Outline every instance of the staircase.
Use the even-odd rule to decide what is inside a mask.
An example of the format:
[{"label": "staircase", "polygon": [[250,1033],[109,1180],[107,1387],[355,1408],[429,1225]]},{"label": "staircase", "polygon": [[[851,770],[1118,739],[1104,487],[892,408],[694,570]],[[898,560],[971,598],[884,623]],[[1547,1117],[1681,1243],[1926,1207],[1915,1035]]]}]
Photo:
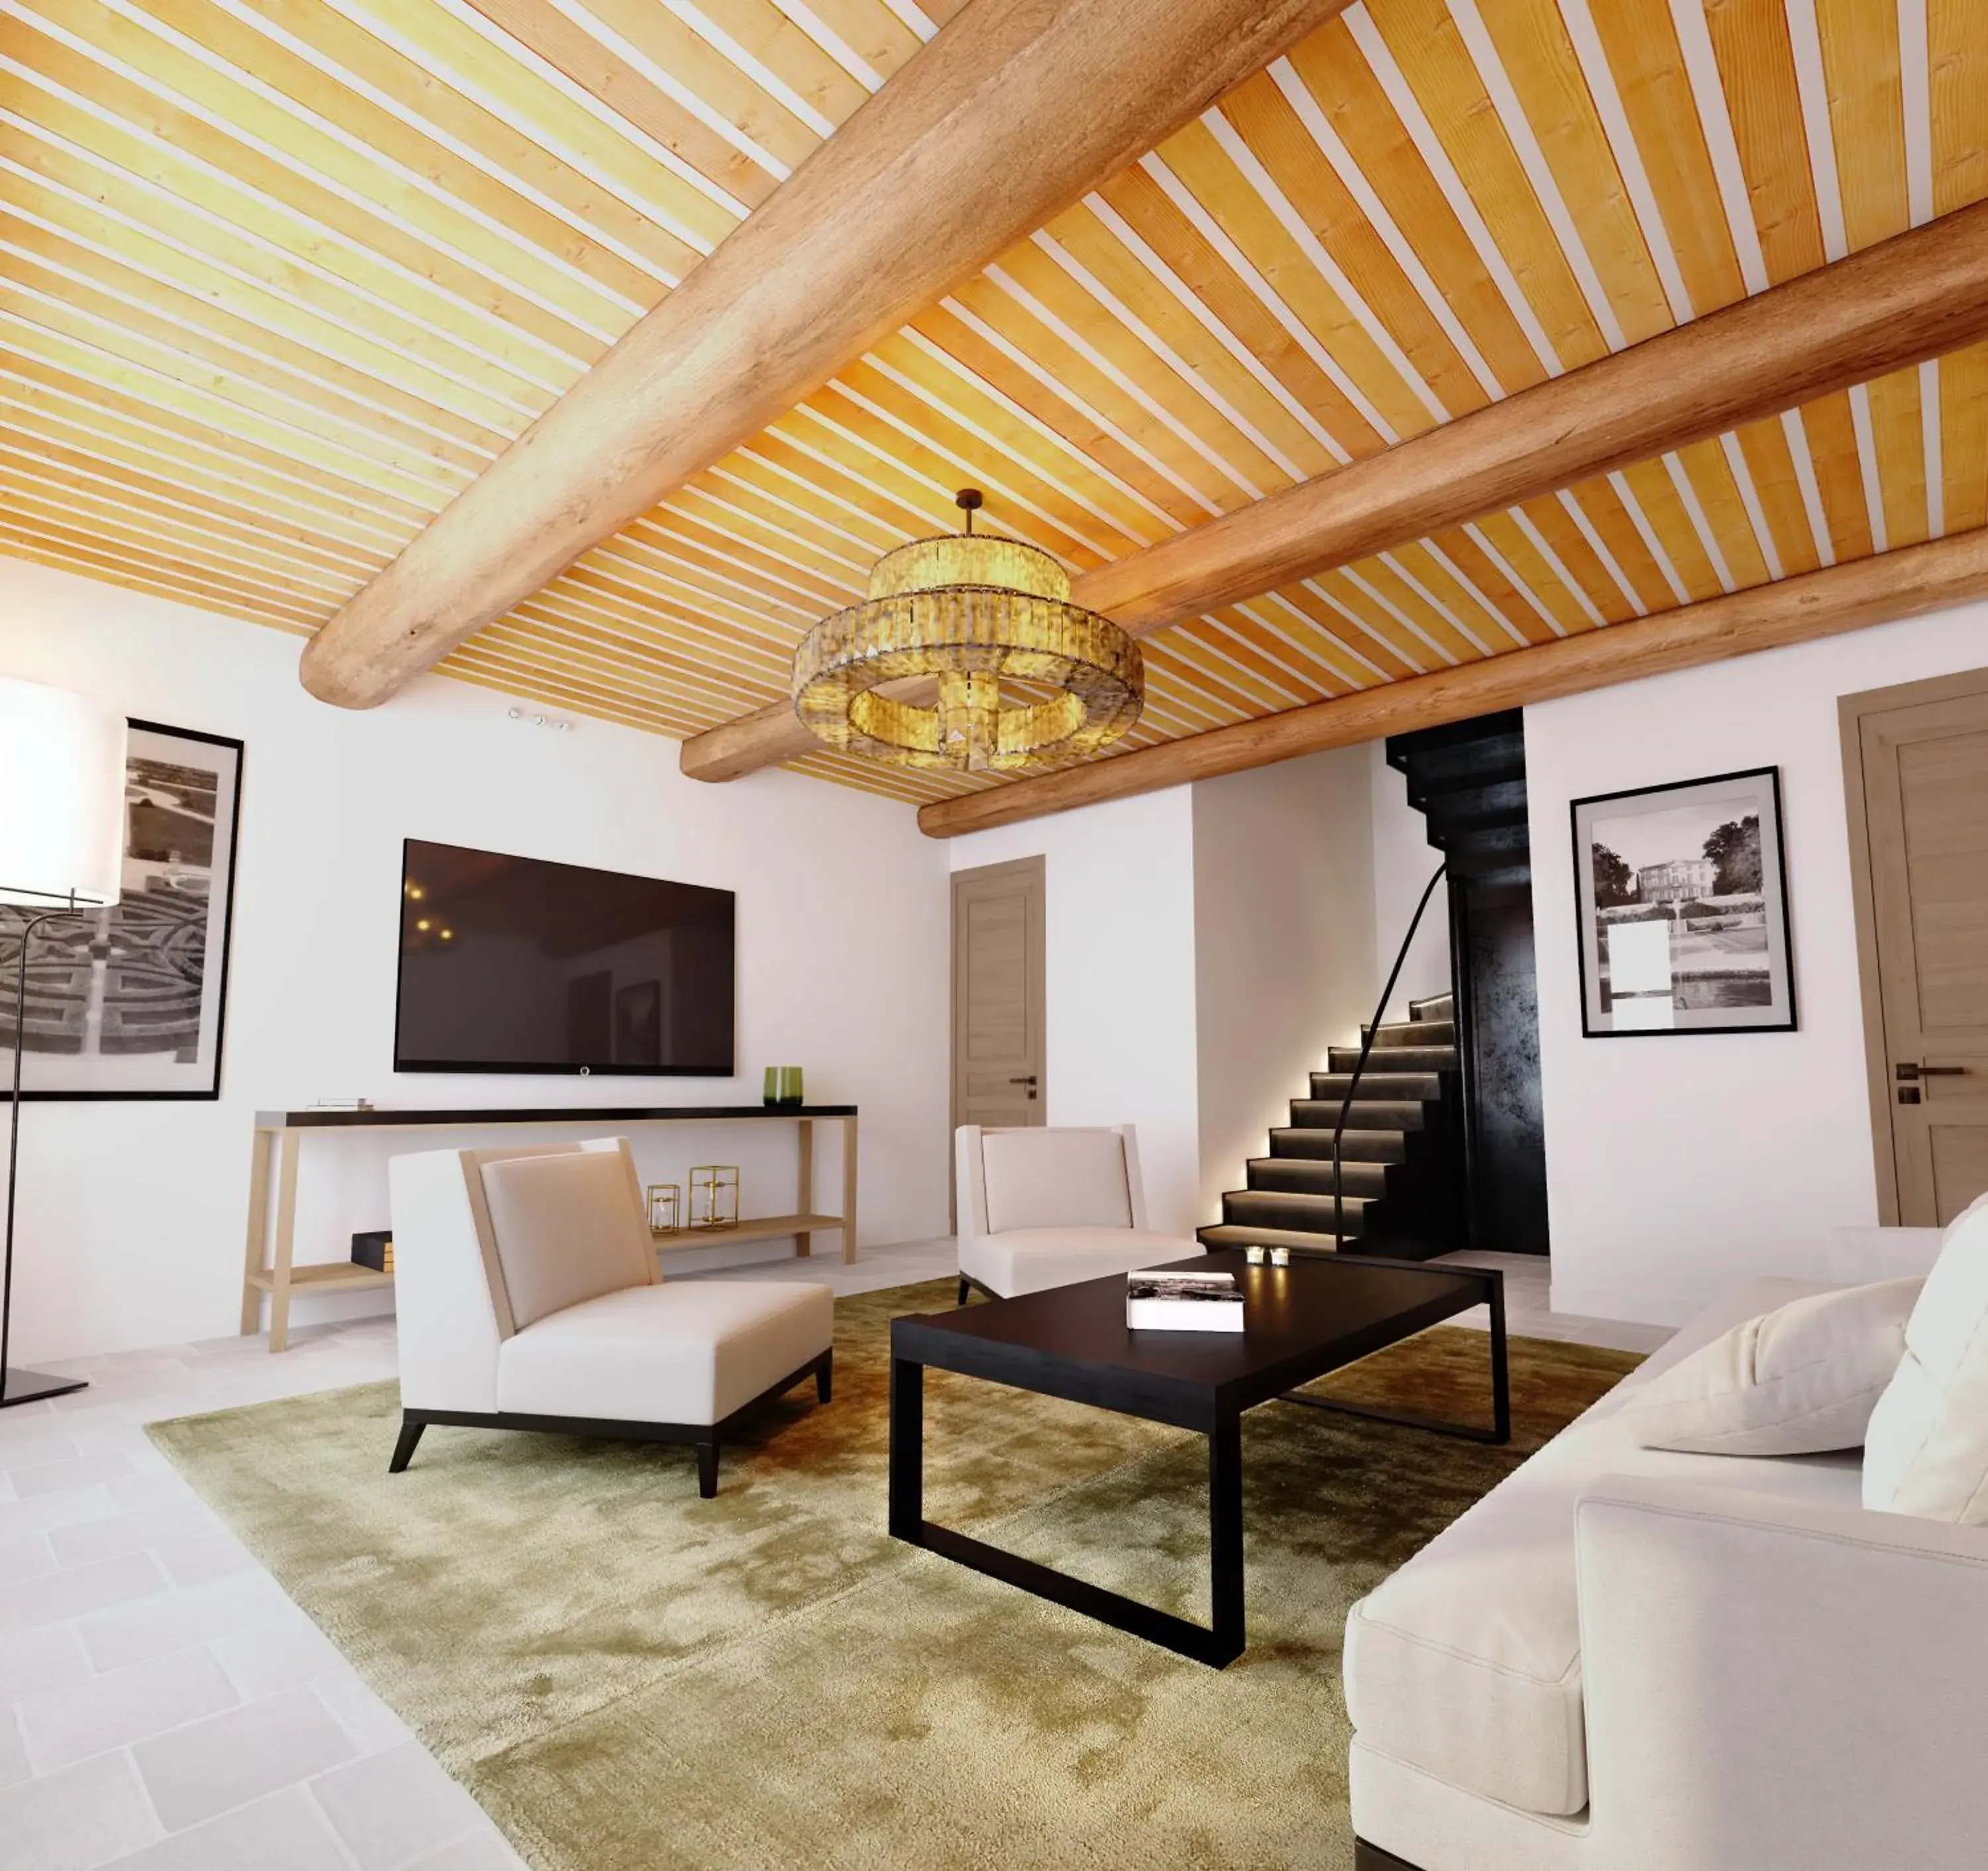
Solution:
[{"label": "staircase", "polygon": [[1465,1190],[1465,1244],[1475,1248],[1544,1253],[1548,1244],[1523,717],[1516,710],[1389,738],[1387,762],[1405,775],[1409,803],[1427,818],[1428,843],[1445,855],[1456,1035],[1467,1067],[1459,1086],[1456,1112],[1462,1148],[1458,1170]]},{"label": "staircase", "polygon": [[1406,778],[1408,802],[1428,819],[1428,843],[1447,858],[1452,897],[1464,883],[1489,888],[1530,887],[1530,842],[1523,714],[1514,711],[1390,738],[1386,747],[1387,762]]},{"label": "staircase", "polygon": [[[1462,1244],[1460,1077],[1452,995],[1412,1002],[1410,1020],[1381,1026],[1347,1116],[1336,1177],[1331,1141],[1360,1053],[1357,1047],[1330,1048],[1327,1071],[1311,1074],[1309,1096],[1290,1103],[1291,1124],[1271,1131],[1269,1155],[1248,1162],[1246,1188],[1224,1194],[1222,1221],[1199,1229],[1199,1239],[1210,1247],[1261,1243],[1311,1253],[1344,1251],[1419,1260],[1449,1251]],[[1344,1238],[1334,1232],[1335,1192],[1343,1178]]]}]

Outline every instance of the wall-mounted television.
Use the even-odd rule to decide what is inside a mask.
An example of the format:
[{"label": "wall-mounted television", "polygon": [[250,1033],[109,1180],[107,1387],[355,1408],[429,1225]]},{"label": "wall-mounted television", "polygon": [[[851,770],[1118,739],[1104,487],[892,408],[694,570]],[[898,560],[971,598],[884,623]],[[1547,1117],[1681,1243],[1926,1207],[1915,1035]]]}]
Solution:
[{"label": "wall-mounted television", "polygon": [[408,839],[404,846],[394,1066],[396,1072],[729,1076],[734,1072],[735,897],[731,891]]}]

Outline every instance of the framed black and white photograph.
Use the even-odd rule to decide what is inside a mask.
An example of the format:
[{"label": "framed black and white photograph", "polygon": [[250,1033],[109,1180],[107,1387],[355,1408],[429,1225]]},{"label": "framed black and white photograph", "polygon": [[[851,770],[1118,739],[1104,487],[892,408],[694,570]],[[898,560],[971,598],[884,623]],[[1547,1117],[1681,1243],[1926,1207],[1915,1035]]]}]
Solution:
[{"label": "framed black and white photograph", "polygon": [[1576,800],[1571,805],[1584,1035],[1589,1036],[1794,1030],[1796,1021],[1778,771],[1771,767]]},{"label": "framed black and white photograph", "polygon": [[[226,1001],[228,946],[243,759],[242,741],[133,719],[128,725],[121,897],[114,907],[45,924],[33,937],[27,974],[24,1096],[29,1099],[213,1099],[218,1096]],[[0,974],[11,980],[27,911],[0,906]],[[16,1036],[11,995],[0,1006],[0,1075],[11,1074]]]}]

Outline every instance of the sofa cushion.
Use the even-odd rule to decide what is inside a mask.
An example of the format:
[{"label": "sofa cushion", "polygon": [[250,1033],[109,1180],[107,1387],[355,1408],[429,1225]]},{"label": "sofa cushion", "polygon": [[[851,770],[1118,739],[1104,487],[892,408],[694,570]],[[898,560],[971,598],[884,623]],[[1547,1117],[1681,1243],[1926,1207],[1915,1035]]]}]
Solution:
[{"label": "sofa cushion", "polygon": [[1988,1525],[1988,1198],[1983,1198],[1952,1223],[1905,1328],[1906,1353],[1873,1413],[1866,1441],[1862,1494],[1866,1508],[1966,1525]]},{"label": "sofa cushion", "polygon": [[[1858,1487],[1855,1457],[1732,1458],[1641,1449],[1620,1416],[1646,1379],[1640,1370],[1590,1410],[1351,1609],[1347,1624],[1344,1666],[1348,1710],[1362,1742],[1466,1789],[1532,1812],[1567,1815],[1586,1806],[1587,1785],[1574,1540],[1574,1504],[1583,1488],[1599,1474],[1658,1474],[1750,1488],[1791,1498],[1854,1505]],[[1797,1282],[1770,1279],[1737,1287],[1686,1326],[1651,1363],[1670,1369],[1740,1321],[1821,1289]]]},{"label": "sofa cushion", "polygon": [[1193,1240],[1124,1227],[1047,1227],[1011,1230],[989,1237],[961,1237],[959,1248],[961,1272],[1006,1298],[1198,1256],[1205,1251]]},{"label": "sofa cushion", "polygon": [[981,1140],[989,1228],[993,1232],[1057,1227],[1131,1228],[1133,1214],[1123,1138],[1112,1129],[1038,1128],[984,1131]]},{"label": "sofa cushion", "polygon": [[652,1276],[654,1254],[625,1157],[618,1149],[566,1151],[485,1161],[480,1170],[498,1258],[515,1328],[521,1330],[554,1312],[624,1288],[647,1285]]},{"label": "sofa cushion", "polygon": [[801,1282],[684,1280],[658,1285],[627,1288],[552,1313],[504,1342],[499,1357],[498,1407],[502,1412],[636,1422],[703,1425],[717,1423],[831,1347],[833,1299],[828,1286]]},{"label": "sofa cushion", "polygon": [[1735,1327],[1638,1390],[1622,1407],[1620,1417],[1642,1447],[1716,1454],[1773,1456],[1860,1447],[1873,1407],[1898,1369],[1905,1350],[1905,1326],[1923,1282],[1912,1278],[1890,1281],[1806,1297]]}]

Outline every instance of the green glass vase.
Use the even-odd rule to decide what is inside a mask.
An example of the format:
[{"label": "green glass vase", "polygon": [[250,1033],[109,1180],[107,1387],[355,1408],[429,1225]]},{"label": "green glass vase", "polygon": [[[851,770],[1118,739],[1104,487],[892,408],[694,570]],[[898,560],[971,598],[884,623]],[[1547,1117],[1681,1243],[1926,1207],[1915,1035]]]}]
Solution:
[{"label": "green glass vase", "polygon": [[803,1070],[800,1066],[769,1066],[765,1069],[763,1086],[764,1103],[769,1106],[799,1106],[803,1103]]}]

